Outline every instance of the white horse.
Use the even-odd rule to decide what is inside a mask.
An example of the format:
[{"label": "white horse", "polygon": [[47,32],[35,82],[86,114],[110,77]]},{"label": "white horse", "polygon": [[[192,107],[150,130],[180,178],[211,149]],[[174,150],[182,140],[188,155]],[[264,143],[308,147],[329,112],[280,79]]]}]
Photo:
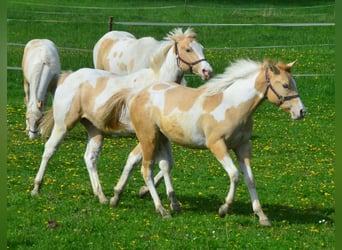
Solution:
[{"label": "white horse", "polygon": [[[294,120],[304,118],[306,110],[298,94],[295,81],[291,76],[290,71],[294,63],[284,64],[261,63],[248,60],[239,60],[226,69],[224,73],[209,81],[197,89],[189,88],[172,83],[157,83],[147,87],[138,93],[134,90],[127,89],[118,94],[114,101],[124,107],[129,106],[130,117],[140,143],[138,147],[143,152],[142,169],[142,174],[155,205],[156,210],[160,212],[163,217],[170,217],[169,213],[163,206],[156,190],[153,175],[153,165],[156,153],[164,152],[166,162],[171,158],[170,151],[170,140],[175,143],[190,148],[206,148],[210,150],[221,164],[230,177],[230,188],[224,204],[219,209],[220,216],[224,217],[233,202],[239,177],[239,173],[230,156],[229,150],[233,150],[236,155],[250,193],[254,213],[258,215],[261,226],[270,226],[269,220],[262,210],[256,190],[250,162],[251,158],[251,139],[254,112],[263,100],[267,99],[272,103],[289,113]],[[114,196],[111,200],[111,205],[115,206],[124,187],[132,170],[132,166],[126,165],[121,178],[114,190]],[[172,187],[167,187],[168,196],[172,199],[175,195]],[[162,169],[164,177],[170,175],[170,169]],[[165,181],[166,185],[171,184]],[[117,194],[116,190],[121,190]],[[170,190],[174,193],[169,194]]]},{"label": "white horse", "polygon": [[[94,47],[93,52],[93,61],[95,69],[103,69],[119,75],[124,75],[132,73],[144,68],[149,68],[152,56],[164,43],[166,41],[158,41],[151,37],[143,37],[138,39],[130,33],[123,31],[110,31],[100,38]],[[203,58],[196,60],[186,60],[179,56],[179,63],[183,63],[188,65],[192,73],[192,67],[206,59]],[[196,39],[196,34],[190,27],[183,33],[188,36]],[[203,73],[206,77],[208,79],[211,72],[204,71]],[[182,33],[181,29],[177,28],[172,33]],[[182,81],[182,85],[185,85],[185,80],[183,77]],[[201,48],[192,47],[196,50],[200,50]],[[175,51],[178,47],[176,44]],[[183,44],[179,44],[180,48]]]},{"label": "white horse", "polygon": [[[190,70],[187,64],[177,63],[180,56],[188,61],[204,59],[202,45],[195,41],[193,37],[181,32],[169,33],[169,38],[154,56],[151,63],[151,68],[143,69],[129,75],[123,76],[118,76],[107,71],[95,69],[81,69],[73,73],[62,75],[57,87],[53,104],[53,118],[51,114],[44,116],[42,124],[42,130],[46,134],[54,121],[53,129],[49,139],[46,143],[40,167],[34,181],[35,185],[31,195],[38,195],[41,186],[45,170],[50,159],[57,149],[65,135],[80,121],[84,125],[88,132],[89,140],[84,157],[86,164],[89,173],[94,195],[98,197],[101,203],[106,203],[107,200],[102,190],[97,171],[97,162],[103,141],[104,133],[112,133],[121,135],[128,134],[134,134],[133,128],[129,126],[130,122],[128,112],[120,114],[120,117],[115,116],[123,111],[116,108],[121,105],[112,105],[113,101],[116,97],[117,93],[126,87],[131,87],[137,90],[141,89],[154,82],[165,81],[178,81],[184,72]],[[203,78],[207,77],[206,72],[212,72],[211,67],[205,59],[193,67],[193,72]],[[174,48],[179,45],[178,51]]]},{"label": "white horse", "polygon": [[37,138],[38,128],[38,124],[43,115],[47,101],[49,91],[53,97],[60,72],[60,62],[57,49],[54,43],[47,39],[33,39],[26,44],[24,51],[22,62],[22,66],[24,82],[25,102],[27,108],[26,115],[26,130],[30,139],[34,139]]}]

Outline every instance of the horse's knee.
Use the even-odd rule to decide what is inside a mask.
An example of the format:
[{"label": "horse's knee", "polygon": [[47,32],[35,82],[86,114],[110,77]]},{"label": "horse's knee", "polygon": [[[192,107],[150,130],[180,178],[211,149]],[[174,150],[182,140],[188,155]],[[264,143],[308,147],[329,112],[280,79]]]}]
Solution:
[{"label": "horse's knee", "polygon": [[230,176],[230,179],[232,183],[237,184],[238,184],[240,178],[238,170],[234,171],[233,171]]},{"label": "horse's knee", "polygon": [[164,172],[165,172],[169,173],[171,169],[171,166],[168,160],[160,160],[158,166],[159,164],[159,168]]}]

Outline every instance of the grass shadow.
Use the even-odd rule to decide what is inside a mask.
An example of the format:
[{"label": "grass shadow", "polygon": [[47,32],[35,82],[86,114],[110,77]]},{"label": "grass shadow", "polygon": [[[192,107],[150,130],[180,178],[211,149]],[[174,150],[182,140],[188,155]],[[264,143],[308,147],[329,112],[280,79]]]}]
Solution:
[{"label": "grass shadow", "polygon": [[[268,216],[271,221],[281,222],[285,221],[290,224],[301,224],[324,223],[334,224],[334,220],[335,208],[321,208],[316,206],[312,206],[301,208],[277,204],[263,204],[263,212]],[[206,213],[218,213],[219,207],[223,204],[224,200],[214,195],[206,196],[178,195],[178,199],[183,203],[182,210],[183,212]],[[229,214],[233,214],[250,216],[253,212],[252,207],[250,202],[235,201],[229,213]]]}]

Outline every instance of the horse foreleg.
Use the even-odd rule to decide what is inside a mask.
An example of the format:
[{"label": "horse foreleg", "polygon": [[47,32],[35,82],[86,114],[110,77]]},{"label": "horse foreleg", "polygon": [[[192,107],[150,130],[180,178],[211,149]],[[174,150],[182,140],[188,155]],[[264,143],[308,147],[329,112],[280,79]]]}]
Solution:
[{"label": "horse foreleg", "polygon": [[233,203],[237,185],[239,181],[239,174],[238,170],[235,166],[227,150],[227,148],[224,141],[220,140],[213,143],[208,146],[211,151],[222,165],[225,170],[228,174],[230,178],[230,186],[228,194],[225,199],[225,204],[222,205],[219,209],[219,215],[224,218],[227,213],[228,213],[229,209]]},{"label": "horse foreleg", "polygon": [[[163,176],[163,172],[161,169],[156,176],[154,178],[154,182],[156,187],[158,186],[163,178],[164,174]],[[146,195],[149,191],[147,186],[142,186],[139,191],[139,197],[142,198],[146,196]]]},{"label": "horse foreleg", "polygon": [[[163,177],[164,177],[167,195],[169,199],[171,202],[171,209],[175,211],[180,211],[181,209],[180,205],[176,197],[176,195],[172,185],[171,178],[171,170],[174,162],[173,160],[171,147],[170,143],[168,139],[164,138],[164,141],[161,143],[154,161],[159,162],[159,166],[160,170],[156,176],[154,178],[154,183],[156,188],[160,183]],[[145,196],[148,192],[149,191],[147,186],[143,186],[140,190],[139,195],[141,197]]]},{"label": "horse foreleg", "polygon": [[166,187],[166,191],[169,199],[171,202],[171,208],[175,211],[179,211],[181,210],[180,205],[176,197],[176,195],[172,185],[171,178],[171,171],[174,161],[173,159],[171,146],[170,142],[167,138],[162,136],[160,142],[161,140],[160,146],[158,152],[159,158],[163,158],[159,162],[159,167],[162,171],[163,174]]},{"label": "horse foreleg", "polygon": [[141,162],[142,156],[141,146],[140,143],[130,152],[123,171],[120,177],[118,182],[114,188],[114,196],[111,198],[110,203],[111,206],[114,207],[118,204],[120,197],[120,196],[124,189],[132,172],[132,171],[139,162]]},{"label": "horse foreleg", "polygon": [[84,157],[85,162],[86,164],[90,179],[94,195],[99,198],[100,203],[106,204],[108,201],[102,190],[102,188],[99,179],[97,169],[97,163],[99,155],[103,142],[103,137],[102,133],[93,127],[89,130],[89,126],[87,127],[88,131],[89,139]]},{"label": "horse foreleg", "polygon": [[50,137],[46,143],[45,142],[44,150],[41,163],[38,171],[34,181],[34,187],[32,191],[31,190],[31,195],[34,196],[39,194],[43,179],[46,168],[49,161],[54,154],[64,137],[67,131],[66,131],[64,127],[57,128],[59,127],[54,126]]},{"label": "horse foreleg", "polygon": [[241,169],[244,175],[244,180],[247,186],[249,191],[253,209],[254,213],[259,217],[259,223],[263,226],[271,226],[271,224],[268,218],[264,213],[261,206],[257,193],[255,185],[255,183],[252,171],[250,164],[251,154],[251,145],[252,144],[248,143],[244,145],[243,145],[237,149],[235,151]]}]

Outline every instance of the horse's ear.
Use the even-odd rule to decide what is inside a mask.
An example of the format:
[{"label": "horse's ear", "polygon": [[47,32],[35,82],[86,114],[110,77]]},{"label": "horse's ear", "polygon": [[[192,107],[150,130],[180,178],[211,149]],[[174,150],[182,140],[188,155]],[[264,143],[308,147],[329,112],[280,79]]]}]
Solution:
[{"label": "horse's ear", "polygon": [[290,63],[286,64],[286,71],[291,72],[292,67],[296,64],[297,60],[294,61]]}]

